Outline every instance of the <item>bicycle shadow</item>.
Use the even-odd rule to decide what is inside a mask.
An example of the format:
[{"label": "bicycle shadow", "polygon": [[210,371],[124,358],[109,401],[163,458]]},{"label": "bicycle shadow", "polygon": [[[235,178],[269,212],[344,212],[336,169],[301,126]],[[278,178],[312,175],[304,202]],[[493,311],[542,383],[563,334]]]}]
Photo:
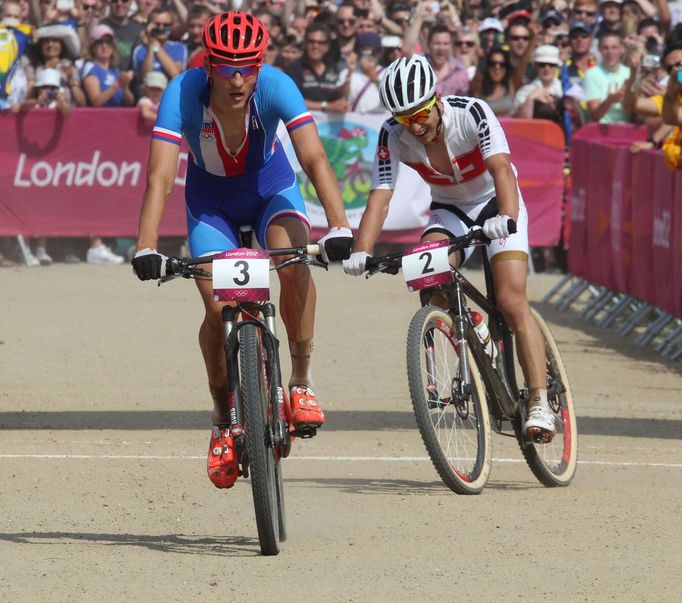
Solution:
[{"label": "bicycle shadow", "polygon": [[16,544],[45,545],[78,545],[82,543],[97,544],[107,546],[131,546],[143,548],[157,552],[221,557],[250,556],[260,556],[260,549],[258,539],[249,537],[235,536],[218,537],[210,536],[187,536],[174,534],[156,535],[118,534],[71,532],[19,532],[15,533],[0,533],[0,541]]},{"label": "bicycle shadow", "polygon": [[[401,480],[381,478],[285,478],[285,487],[297,483],[308,486],[333,489],[349,494],[360,495],[411,496],[456,495],[440,480],[429,481]],[[492,481],[486,485],[485,489],[505,491],[517,491],[535,489],[543,486],[528,482]]]}]

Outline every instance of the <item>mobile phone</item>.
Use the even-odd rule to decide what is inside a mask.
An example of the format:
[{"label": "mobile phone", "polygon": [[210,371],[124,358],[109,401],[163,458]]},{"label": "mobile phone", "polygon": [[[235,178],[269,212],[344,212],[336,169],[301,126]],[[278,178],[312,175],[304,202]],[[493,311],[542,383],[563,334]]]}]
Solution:
[{"label": "mobile phone", "polygon": [[682,70],[681,70],[677,72],[677,81],[680,83],[682,83]]},{"label": "mobile phone", "polygon": [[647,70],[655,70],[659,68],[660,64],[660,60],[659,56],[649,54],[643,56],[641,62],[642,69]]},{"label": "mobile phone", "polygon": [[57,0],[56,5],[57,10],[70,10],[74,8],[74,0]]}]

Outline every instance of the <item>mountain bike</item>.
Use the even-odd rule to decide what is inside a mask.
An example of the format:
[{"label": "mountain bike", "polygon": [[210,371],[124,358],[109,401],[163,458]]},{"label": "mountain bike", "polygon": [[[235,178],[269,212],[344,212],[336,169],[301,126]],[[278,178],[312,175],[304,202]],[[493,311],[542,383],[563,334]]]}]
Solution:
[{"label": "mountain bike", "polygon": [[[241,476],[250,478],[260,547],[264,555],[279,554],[279,543],[286,540],[287,534],[282,468],[282,460],[289,455],[293,436],[308,438],[315,435],[316,429],[311,427],[295,430],[290,425],[289,401],[282,380],[275,324],[276,308],[269,300],[269,272],[297,263],[327,267],[313,258],[320,253],[318,244],[269,250],[251,249],[251,229],[241,229],[242,247],[215,255],[196,258],[170,257],[166,262],[166,275],[160,279],[159,284],[178,277],[213,280],[213,289],[217,300],[231,303],[222,308],[222,318],[224,323],[230,429],[239,463]],[[271,256],[291,256],[275,266],[270,266]],[[209,263],[213,265],[212,273],[198,266]]]},{"label": "mountain bike", "polygon": [[[476,494],[481,492],[488,480],[492,462],[492,432],[516,438],[526,461],[535,477],[547,487],[567,486],[575,474],[577,463],[577,430],[573,400],[565,368],[556,343],[548,327],[536,310],[531,310],[544,338],[546,355],[548,399],[557,431],[551,443],[529,440],[523,430],[529,394],[517,357],[513,332],[496,306],[490,263],[484,253],[485,295],[449,264],[449,255],[467,247],[485,245],[490,241],[479,228],[473,228],[465,236],[425,243],[404,251],[366,259],[366,279],[378,272],[396,274],[402,268],[409,290],[420,292],[421,307],[411,319],[407,339],[407,371],[410,394],[419,430],[428,453],[438,473],[446,485],[458,494]],[[475,313],[468,307],[472,301],[488,315],[490,343],[480,340],[475,323]]]}]

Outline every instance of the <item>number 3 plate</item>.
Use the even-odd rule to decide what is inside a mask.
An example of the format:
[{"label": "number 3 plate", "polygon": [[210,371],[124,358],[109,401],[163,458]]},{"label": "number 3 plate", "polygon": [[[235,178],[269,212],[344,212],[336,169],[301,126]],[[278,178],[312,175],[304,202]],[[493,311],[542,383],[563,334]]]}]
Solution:
[{"label": "number 3 plate", "polygon": [[269,275],[270,257],[267,251],[244,248],[239,248],[224,252],[216,256],[213,261],[213,284],[214,300],[219,301],[269,301]]},{"label": "number 3 plate", "polygon": [[403,256],[402,265],[403,274],[409,291],[416,291],[448,283],[454,280],[448,257],[448,248],[449,244],[447,240],[424,243],[405,252]]}]

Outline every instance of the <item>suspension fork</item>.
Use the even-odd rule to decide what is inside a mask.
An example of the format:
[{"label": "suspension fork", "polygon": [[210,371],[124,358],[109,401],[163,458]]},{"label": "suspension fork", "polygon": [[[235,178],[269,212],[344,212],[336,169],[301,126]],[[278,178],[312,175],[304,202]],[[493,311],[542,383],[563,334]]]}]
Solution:
[{"label": "suspension fork", "polygon": [[239,375],[239,371],[237,357],[237,348],[235,345],[229,346],[230,336],[234,327],[236,309],[231,306],[224,306],[221,313],[224,326],[224,346],[227,368],[228,402],[228,407],[230,419],[230,432],[238,446],[243,446],[243,421]]},{"label": "suspension fork", "polygon": [[270,371],[269,380],[270,401],[274,419],[274,430],[273,437],[275,446],[281,446],[287,444],[288,433],[286,422],[286,416],[279,355],[279,341],[276,335],[275,305],[269,302],[263,305],[262,310],[268,332],[263,339],[263,343],[268,349]]},{"label": "suspension fork", "polygon": [[456,342],[460,365],[460,392],[463,396],[467,396],[471,390],[471,372],[468,353],[469,347],[466,319],[467,311],[464,301],[464,297],[461,283],[456,278],[452,288],[448,291],[449,305],[453,314],[453,321],[455,325]]}]

